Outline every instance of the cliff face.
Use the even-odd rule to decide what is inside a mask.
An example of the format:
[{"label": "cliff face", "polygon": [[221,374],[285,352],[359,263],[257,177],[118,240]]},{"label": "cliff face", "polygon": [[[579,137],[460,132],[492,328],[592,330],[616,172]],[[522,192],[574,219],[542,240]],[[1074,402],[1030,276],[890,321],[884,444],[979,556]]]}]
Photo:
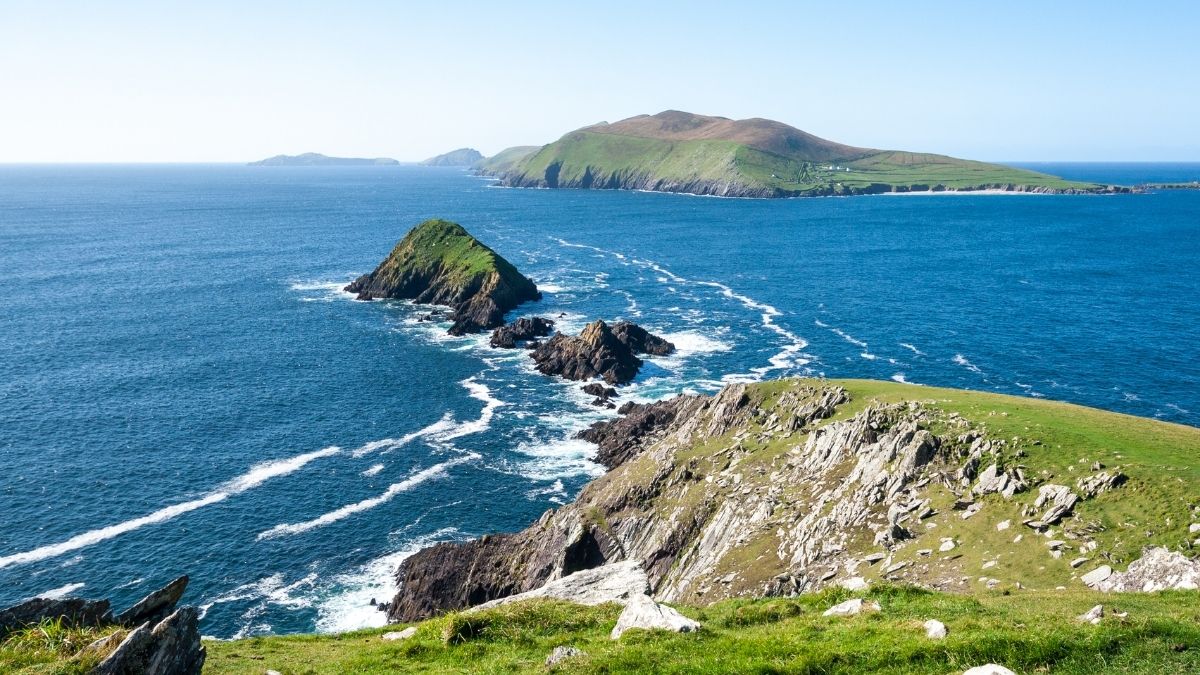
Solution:
[{"label": "cliff face", "polygon": [[540,299],[540,294],[533,282],[519,273],[510,263],[474,238],[458,224],[443,220],[430,220],[422,223],[409,232],[384,261],[371,273],[360,277],[345,288],[361,300],[384,299],[408,299],[420,303],[450,306],[453,310],[453,323],[449,333],[459,335],[502,326],[504,314],[523,302]]},{"label": "cliff face", "polygon": [[1023,558],[1045,561],[1040,570],[1024,571],[1023,583],[1070,583],[1077,567],[1086,572],[1104,525],[1074,518],[1076,507],[1122,486],[1125,477],[1116,470],[1082,466],[1062,484],[1024,464],[1026,440],[992,438],[981,424],[928,403],[855,401],[844,387],[813,381],[797,380],[755,385],[730,385],[715,396],[685,396],[650,406],[629,406],[627,418],[601,423],[586,433],[601,446],[601,457],[613,470],[586,486],[574,504],[549,511],[523,532],[431,547],[405,560],[398,571],[399,590],[389,610],[392,621],[410,621],[529,590],[577,571],[618,561],[635,560],[645,569],[656,600],[699,604],[734,596],[786,595],[838,584],[885,577],[950,591],[997,587],[1002,563],[1020,566]]}]

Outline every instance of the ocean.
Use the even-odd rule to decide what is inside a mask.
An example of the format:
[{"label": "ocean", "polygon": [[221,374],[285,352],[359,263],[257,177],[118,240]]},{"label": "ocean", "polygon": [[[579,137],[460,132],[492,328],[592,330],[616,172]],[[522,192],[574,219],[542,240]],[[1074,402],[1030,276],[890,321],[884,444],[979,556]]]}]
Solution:
[{"label": "ocean", "polygon": [[[489,349],[486,336],[453,338],[440,326],[415,320],[425,309],[398,302],[357,303],[340,287],[375,266],[413,225],[432,216],[456,220],[537,282],[546,297],[513,313],[549,316],[567,333],[596,318],[633,320],[675,342],[678,353],[650,361],[618,401],[715,391],[725,383],[797,375],[874,378],[1055,399],[1200,426],[1200,191],[1107,196],[923,195],[777,200],[741,200],[630,192],[507,190],[460,170],[419,167],[248,167],[228,165],[0,166],[0,607],[38,595],[110,596],[119,609],[181,573],[193,578],[184,601],[202,608],[202,633],[221,638],[259,634],[344,630],[383,623],[370,601],[391,598],[393,570],[403,557],[430,543],[521,529],[602,473],[575,432],[614,413],[592,407],[578,386],[536,374],[525,352]],[[1200,164],[1029,164],[1064,177],[1126,183],[1200,179]]]}]

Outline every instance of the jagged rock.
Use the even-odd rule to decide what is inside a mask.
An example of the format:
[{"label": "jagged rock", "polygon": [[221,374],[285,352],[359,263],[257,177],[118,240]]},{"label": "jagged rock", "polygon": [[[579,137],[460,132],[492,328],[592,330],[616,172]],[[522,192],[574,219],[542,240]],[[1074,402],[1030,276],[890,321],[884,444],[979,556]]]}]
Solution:
[{"label": "jagged rock", "polygon": [[188,576],[184,575],[172,581],[165,586],[148,594],[124,612],[116,616],[115,622],[126,627],[133,627],[147,622],[156,623],[174,611],[176,605],[182,596],[189,582]]},{"label": "jagged rock", "polygon": [[393,641],[409,639],[415,635],[417,631],[417,626],[411,626],[399,631],[395,631],[384,633],[381,637],[382,640],[387,641]]},{"label": "jagged rock", "polygon": [[983,509],[983,503],[976,502],[966,508],[961,515],[962,520],[969,519]]},{"label": "jagged rock", "polygon": [[1039,487],[1039,495],[1034,504],[1034,509],[1048,508],[1039,520],[1046,525],[1052,525],[1056,523],[1064,516],[1072,511],[1079,498],[1067,486],[1048,484]]},{"label": "jagged rock", "polygon": [[523,317],[494,330],[490,339],[490,345],[494,348],[514,349],[521,343],[551,334],[555,322],[544,318],[536,317]]},{"label": "jagged rock", "polygon": [[997,664],[993,664],[989,663],[981,666],[976,666],[964,671],[963,675],[1016,675],[1013,671]]},{"label": "jagged rock", "polygon": [[593,382],[582,387],[582,392],[595,396],[599,399],[606,401],[610,398],[617,396],[617,390],[611,387],[608,387],[601,383],[597,382]]},{"label": "jagged rock", "polygon": [[684,616],[672,608],[658,603],[647,595],[636,595],[629,599],[610,635],[613,640],[619,639],[623,633],[631,629],[662,630],[677,632],[691,632],[700,629],[700,623]]},{"label": "jagged rock", "polygon": [[672,352],[675,348],[670,343],[651,335],[636,325],[621,322],[611,327],[602,321],[598,320],[587,325],[579,336],[571,337],[560,333],[535,347],[531,354],[539,371],[549,375],[559,375],[572,380],[588,380],[598,376],[610,384],[620,384],[632,380],[643,363],[636,355],[652,348],[655,354]]},{"label": "jagged rock", "polygon": [[944,623],[934,619],[925,621],[924,626],[926,637],[932,639],[943,639],[947,637],[948,632]]},{"label": "jagged rock", "polygon": [[1102,605],[1096,605],[1087,612],[1077,617],[1078,621],[1095,625],[1101,624],[1104,614],[1104,609]]},{"label": "jagged rock", "polygon": [[1200,587],[1200,561],[1190,560],[1181,554],[1162,547],[1155,547],[1144,550],[1141,558],[1132,562],[1125,572],[1115,572],[1096,583],[1095,587],[1102,591],[1123,592],[1154,592],[1164,590],[1194,590]]},{"label": "jagged rock", "polygon": [[1113,569],[1107,565],[1103,565],[1081,576],[1080,580],[1085,584],[1092,587],[1096,587],[1110,577],[1113,573]]},{"label": "jagged rock", "polygon": [[1085,498],[1091,498],[1101,493],[1118,487],[1125,483],[1128,479],[1126,475],[1120,472],[1109,472],[1105,471],[1091,476],[1080,478],[1077,482],[1077,486]]},{"label": "jagged rock", "polygon": [[554,598],[586,605],[595,605],[611,602],[625,605],[629,598],[649,594],[650,588],[648,577],[638,561],[624,561],[577,572],[548,583],[537,589],[483,603],[473,609],[482,609],[537,598]]},{"label": "jagged rock", "polygon": [[413,228],[372,273],[361,276],[344,288],[362,300],[389,298],[410,300],[419,303],[450,306],[453,311],[453,324],[449,331],[452,335],[461,335],[502,326],[504,313],[524,302],[540,299],[541,295],[533,282],[519,273],[509,262],[473,237],[457,223],[435,219],[426,221]]},{"label": "jagged rock", "polygon": [[586,653],[574,647],[568,646],[559,646],[554,648],[545,661],[545,666],[552,667],[568,659],[587,656]]},{"label": "jagged rock", "polygon": [[144,623],[133,630],[114,651],[91,671],[91,675],[200,675],[207,651],[201,643],[198,627],[198,614],[195,608],[185,607],[177,610],[151,628],[151,622]]},{"label": "jagged rock", "polygon": [[[645,447],[649,438],[664,431],[674,420],[678,411],[686,399],[678,397],[673,399],[647,404],[628,403],[619,410],[623,416],[616,419],[601,421],[578,433],[575,437],[595,443],[599,446],[594,460],[612,470],[635,456],[639,450]],[[597,383],[587,386],[604,386]]]},{"label": "jagged rock", "polygon": [[95,626],[112,623],[109,600],[88,600],[76,598],[51,599],[47,598],[35,598],[0,611],[0,639],[15,630],[39,623],[46,619],[62,619],[67,626]]},{"label": "jagged rock", "polygon": [[837,616],[841,617],[857,615],[866,612],[868,613],[881,611],[881,607],[878,602],[872,601],[865,601],[860,598],[855,598],[835,605],[824,612],[822,616]]}]

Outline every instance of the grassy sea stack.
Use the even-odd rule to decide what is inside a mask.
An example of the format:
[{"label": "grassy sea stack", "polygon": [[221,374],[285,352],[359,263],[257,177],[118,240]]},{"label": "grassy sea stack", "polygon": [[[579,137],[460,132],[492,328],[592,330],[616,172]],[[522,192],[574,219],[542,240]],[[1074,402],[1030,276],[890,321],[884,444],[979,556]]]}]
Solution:
[{"label": "grassy sea stack", "polygon": [[416,226],[396,246],[389,255],[372,273],[361,276],[344,289],[362,300],[385,299],[406,299],[421,303],[449,306],[453,310],[451,334],[460,335],[502,326],[504,313],[527,301],[538,300],[541,296],[535,284],[497,253],[473,237],[458,223],[432,218]]},{"label": "grassy sea stack", "polygon": [[992,190],[1019,192],[1058,193],[1127,192],[1128,188],[1070,181],[1032,171],[927,153],[881,150],[850,146],[823,139],[779,122],[759,118],[734,120],[672,110],[581,128],[515,161],[477,165],[482,172],[499,174],[504,185],[519,187],[627,189],[736,197],[789,197],[937,191]]}]

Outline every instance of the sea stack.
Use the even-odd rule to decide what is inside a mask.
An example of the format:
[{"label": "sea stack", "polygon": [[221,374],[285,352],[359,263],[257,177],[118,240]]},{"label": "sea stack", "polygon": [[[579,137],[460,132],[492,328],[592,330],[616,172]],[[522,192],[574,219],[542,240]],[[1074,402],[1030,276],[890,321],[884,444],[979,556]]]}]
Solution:
[{"label": "sea stack", "polygon": [[523,302],[541,299],[541,295],[533,281],[522,275],[512,264],[468,233],[460,224],[440,219],[431,219],[417,225],[396,246],[389,255],[372,273],[364,275],[345,287],[346,291],[356,293],[359,300],[388,299],[407,299],[419,303],[449,306],[452,310],[452,325],[448,332],[456,336],[503,326],[503,315]]},{"label": "sea stack", "polygon": [[550,375],[559,375],[572,380],[587,380],[598,376],[610,384],[621,384],[634,379],[643,362],[635,354],[667,355],[674,351],[674,345],[636,325],[628,322],[619,322],[611,326],[598,320],[586,326],[579,336],[557,335],[535,347],[531,355],[534,359],[540,372]]}]

